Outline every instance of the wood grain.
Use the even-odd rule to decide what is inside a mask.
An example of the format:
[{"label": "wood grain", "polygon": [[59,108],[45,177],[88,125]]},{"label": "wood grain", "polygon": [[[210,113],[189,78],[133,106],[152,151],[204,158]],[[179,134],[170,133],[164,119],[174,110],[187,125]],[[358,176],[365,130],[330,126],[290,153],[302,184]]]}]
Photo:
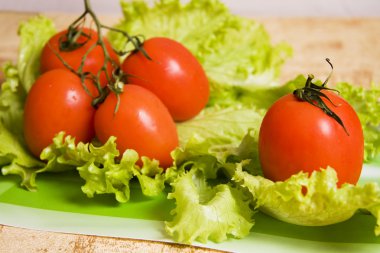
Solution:
[{"label": "wood grain", "polygon": [[330,83],[339,82],[349,82],[357,85],[368,86],[373,82],[380,85],[380,18],[355,19],[311,18],[273,18],[260,20],[265,26],[269,32],[274,42],[285,41],[289,43],[294,49],[294,54],[292,58],[286,62],[282,71],[280,79],[283,83],[301,73],[306,75],[312,72],[318,79],[324,79],[328,74],[330,69],[324,59],[329,57],[334,65],[334,73]]},{"label": "wood grain", "polygon": [[[266,27],[272,38],[273,42],[287,41],[294,49],[294,57],[287,61],[280,76],[280,82],[285,82],[300,74],[313,73],[318,79],[324,79],[330,70],[324,59],[328,56],[336,67],[331,82],[344,81],[366,86],[373,82],[380,83],[380,19],[372,19],[296,18],[260,18],[259,21]],[[121,238],[114,238],[58,233],[18,228],[0,225],[0,252],[118,252],[218,252],[208,249],[181,245]],[[18,43],[17,30],[19,24],[35,14],[0,12],[0,33],[1,37],[0,44],[0,65],[8,61],[17,62]],[[75,16],[65,14],[47,13],[55,22],[58,29],[65,27]],[[104,16],[102,22],[112,25],[120,18],[116,16]]]},{"label": "wood grain", "polygon": [[130,253],[137,252],[151,253],[158,252],[163,252],[172,253],[176,252],[191,253],[210,253],[225,252],[205,248],[179,244],[153,241],[124,238],[104,237],[98,236],[82,235],[41,231],[13,227],[0,225],[0,252],[13,253],[31,253],[29,252],[58,253],[70,252],[81,253],[126,252]]}]

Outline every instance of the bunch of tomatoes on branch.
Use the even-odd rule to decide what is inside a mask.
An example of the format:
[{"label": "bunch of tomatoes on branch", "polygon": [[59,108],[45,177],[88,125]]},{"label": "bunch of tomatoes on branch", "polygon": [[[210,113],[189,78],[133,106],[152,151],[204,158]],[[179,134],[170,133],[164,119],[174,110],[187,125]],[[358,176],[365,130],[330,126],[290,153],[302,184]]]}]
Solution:
[{"label": "bunch of tomatoes on branch", "polygon": [[[164,168],[172,165],[171,151],[178,147],[178,137],[175,122],[188,120],[196,115],[206,106],[209,96],[209,84],[204,70],[195,57],[180,43],[165,37],[156,37],[145,40],[140,36],[130,36],[127,32],[103,25],[90,6],[89,1],[85,0],[85,11],[67,29],[56,34],[47,42],[42,51],[40,66],[41,74],[32,87],[27,96],[24,114],[24,133],[26,142],[30,150],[35,156],[39,156],[42,150],[50,144],[55,135],[62,131],[74,137],[77,142],[89,142],[96,138],[102,143],[106,142],[110,136],[115,136],[118,149],[122,153],[127,149],[134,149],[142,156],[157,159]],[[126,43],[133,46],[133,51],[119,52],[115,51],[107,39],[101,35],[103,30],[107,30],[120,33],[126,37]],[[86,24],[86,19],[90,15],[94,29]]]}]

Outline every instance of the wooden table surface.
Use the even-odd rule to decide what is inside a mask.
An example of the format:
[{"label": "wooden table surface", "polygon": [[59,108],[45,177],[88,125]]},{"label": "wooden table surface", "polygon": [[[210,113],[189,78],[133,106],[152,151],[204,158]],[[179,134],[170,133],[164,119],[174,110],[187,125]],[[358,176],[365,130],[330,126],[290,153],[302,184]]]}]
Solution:
[{"label": "wooden table surface", "polygon": [[[330,82],[345,81],[360,85],[369,86],[372,81],[380,85],[380,18],[341,19],[327,18],[268,18],[256,19],[264,24],[271,36],[274,43],[281,41],[287,41],[294,49],[294,57],[287,61],[280,77],[280,81],[284,82],[300,74],[306,74],[313,73],[318,79],[324,79],[328,74],[330,70],[324,60],[327,57],[331,59],[334,65],[334,74]],[[121,238],[113,238],[39,231],[0,225],[0,252],[133,252],[218,252],[210,249],[181,245]],[[16,62],[18,49],[17,27],[19,23],[26,20],[35,14],[0,12],[0,65],[7,61]],[[44,13],[54,20],[58,29],[65,27],[69,21],[73,20],[75,16],[59,13]],[[120,17],[114,16],[104,16],[102,21],[107,24],[115,24]]]}]

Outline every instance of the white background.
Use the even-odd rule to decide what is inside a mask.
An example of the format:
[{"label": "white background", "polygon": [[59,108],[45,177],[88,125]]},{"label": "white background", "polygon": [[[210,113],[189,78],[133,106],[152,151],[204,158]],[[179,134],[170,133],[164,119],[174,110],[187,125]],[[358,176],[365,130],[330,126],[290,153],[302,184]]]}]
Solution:
[{"label": "white background", "polygon": [[[380,0],[222,0],[234,13],[249,16],[323,16],[346,17],[380,17]],[[0,11],[16,11],[39,12],[81,12],[83,8],[83,0],[0,0]],[[107,14],[120,14],[119,0],[92,0],[91,2],[94,8],[98,13]],[[147,0],[152,3],[155,0]]]}]

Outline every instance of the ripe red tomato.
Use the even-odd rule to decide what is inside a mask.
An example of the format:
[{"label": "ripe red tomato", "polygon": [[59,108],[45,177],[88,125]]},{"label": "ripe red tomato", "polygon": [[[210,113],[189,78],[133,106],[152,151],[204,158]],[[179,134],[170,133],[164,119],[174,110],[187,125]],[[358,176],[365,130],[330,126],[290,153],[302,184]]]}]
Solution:
[{"label": "ripe red tomato", "polygon": [[167,168],[172,164],[171,151],[175,149],[178,145],[178,137],[175,123],[167,109],[161,101],[150,91],[142,87],[135,85],[126,85],[122,94],[119,95],[120,103],[117,112],[113,113],[117,104],[117,98],[114,93],[110,93],[104,102],[100,105],[95,114],[95,129],[96,135],[102,143],[106,142],[110,136],[116,136],[116,141],[118,149],[122,153],[127,149],[132,149],[138,152],[140,156],[145,156],[159,160],[162,167]]},{"label": "ripe red tomato", "polygon": [[193,55],[181,44],[173,40],[166,38],[157,37],[146,40],[142,46],[152,60],[147,59],[140,51],[136,51],[128,56],[122,64],[122,70],[129,75],[129,83],[140,85],[150,90],[160,98],[169,110],[172,116],[175,121],[183,121],[191,118],[198,114],[207,104],[209,96],[209,84],[205,73],[201,65]]},{"label": "ripe red tomato", "polygon": [[[69,65],[75,70],[78,70],[82,62],[82,58],[86,55],[86,59],[84,62],[83,73],[88,72],[97,75],[104,63],[105,57],[102,49],[100,45],[95,46],[90,53],[86,54],[88,50],[96,44],[98,40],[98,35],[96,31],[87,28],[83,28],[83,32],[91,36],[88,38],[82,35],[77,39],[77,43],[85,43],[80,47],[71,51],[61,51],[59,47],[60,41],[67,32],[67,29],[56,34],[47,42],[42,51],[41,58],[41,64],[40,69],[42,73],[57,68],[66,68],[61,60],[57,55],[57,54]],[[103,38],[105,44],[108,52],[112,60],[118,64],[119,62],[117,54],[115,53],[107,39]],[[107,82],[106,74],[103,71],[99,78],[101,84],[106,86]],[[112,76],[112,72],[114,68],[110,62],[107,65],[107,72],[110,77]]]},{"label": "ripe red tomato", "polygon": [[[95,110],[91,104],[92,98],[85,90],[82,85],[81,80],[78,76],[66,69],[54,69],[43,74],[37,79],[28,94],[25,105],[24,112],[24,134],[26,143],[30,150],[35,156],[39,156],[42,150],[50,144],[54,136],[61,131],[65,131],[69,135],[75,137],[77,141],[89,142],[94,136],[93,121]],[[85,82],[90,91],[96,92],[95,87],[92,83]]]},{"label": "ripe red tomato", "polygon": [[298,99],[292,94],[287,95],[281,98],[269,109],[262,122],[259,135],[259,156],[264,176],[274,181],[283,181],[300,171],[309,172],[330,166],[336,170],[338,178],[338,185],[345,183],[356,184],[360,176],[363,161],[364,147],[363,133],[361,125],[357,115],[353,108],[342,98],[336,94],[328,91],[323,91],[332,101],[336,106],[332,105],[326,98],[321,98],[325,103],[342,121],[347,131],[334,119],[315,106]]}]

